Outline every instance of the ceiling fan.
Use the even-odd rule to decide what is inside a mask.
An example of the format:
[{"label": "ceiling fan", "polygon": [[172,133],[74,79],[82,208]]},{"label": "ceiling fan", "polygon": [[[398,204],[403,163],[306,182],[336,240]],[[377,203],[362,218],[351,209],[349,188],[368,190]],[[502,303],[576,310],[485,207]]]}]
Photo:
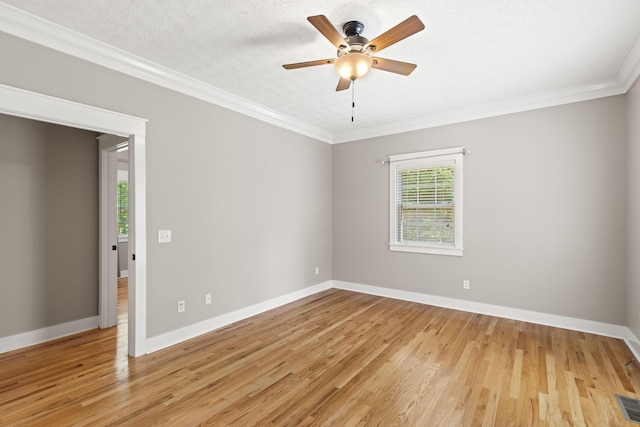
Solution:
[{"label": "ceiling fan", "polygon": [[342,27],[346,37],[342,36],[324,15],[309,16],[307,20],[326,38],[337,48],[337,58],[325,59],[282,65],[287,70],[334,63],[340,78],[335,91],[340,91],[348,89],[353,81],[364,76],[373,68],[408,76],[416,68],[416,64],[381,58],[373,55],[390,46],[426,28],[418,17],[414,15],[370,41],[360,35],[364,28],[364,24],[358,21],[348,21]]}]

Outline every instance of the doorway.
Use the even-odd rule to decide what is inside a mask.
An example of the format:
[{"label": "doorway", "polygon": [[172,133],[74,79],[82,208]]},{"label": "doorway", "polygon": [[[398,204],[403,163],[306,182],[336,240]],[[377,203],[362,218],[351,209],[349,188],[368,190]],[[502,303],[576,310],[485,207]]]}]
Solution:
[{"label": "doorway", "polygon": [[[129,205],[128,318],[128,355],[135,357],[146,354],[146,213],[145,148],[146,120],[139,118],[78,103],[0,84],[0,113],[67,126],[115,135],[128,140],[129,148],[129,187],[130,201]],[[101,204],[100,236],[108,232],[108,216],[107,207]],[[100,266],[109,262],[108,252],[101,241],[100,248]],[[101,165],[103,157],[110,151],[101,147]],[[101,296],[105,291],[101,273],[100,287]]]},{"label": "doorway", "polygon": [[[129,194],[128,189],[129,153],[129,139],[124,137],[111,134],[103,134],[98,137],[100,154],[99,167],[100,190],[99,194],[100,206],[100,233],[99,246],[100,260],[99,309],[99,327],[103,329],[118,325],[118,280],[123,270],[128,272],[129,263],[133,261],[128,249],[129,226],[128,205]],[[126,177],[127,191],[121,195],[121,180]],[[123,196],[126,200],[126,211],[120,209]]]}]

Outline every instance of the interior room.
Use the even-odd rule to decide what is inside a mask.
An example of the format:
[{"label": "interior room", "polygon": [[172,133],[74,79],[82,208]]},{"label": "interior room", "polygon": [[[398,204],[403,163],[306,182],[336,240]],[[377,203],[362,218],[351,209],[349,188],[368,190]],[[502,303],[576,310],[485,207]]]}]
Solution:
[{"label": "interior room", "polygon": [[637,1],[445,2],[273,2],[143,1],[139,2],[0,0],[0,230],[0,425],[407,425],[411,426],[506,425],[633,425],[640,422],[640,224],[640,5]]}]

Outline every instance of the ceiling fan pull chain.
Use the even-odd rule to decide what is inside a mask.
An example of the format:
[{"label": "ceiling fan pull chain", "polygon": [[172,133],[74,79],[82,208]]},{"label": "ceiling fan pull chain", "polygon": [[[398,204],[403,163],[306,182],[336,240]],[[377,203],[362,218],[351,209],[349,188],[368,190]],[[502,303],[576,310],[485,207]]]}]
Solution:
[{"label": "ceiling fan pull chain", "polygon": [[353,123],[354,119],[354,115],[355,99],[355,79],[352,83],[352,111],[351,120]]}]

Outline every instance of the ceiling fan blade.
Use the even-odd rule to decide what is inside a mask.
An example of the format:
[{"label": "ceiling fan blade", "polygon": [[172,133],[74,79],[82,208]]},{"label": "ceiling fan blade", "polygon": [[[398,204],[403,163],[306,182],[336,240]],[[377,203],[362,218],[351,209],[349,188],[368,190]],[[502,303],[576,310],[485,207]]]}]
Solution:
[{"label": "ceiling fan blade", "polygon": [[340,91],[344,90],[349,89],[350,85],[351,85],[351,81],[350,79],[340,78],[340,79],[336,88],[336,91]]},{"label": "ceiling fan blade", "polygon": [[425,27],[421,20],[415,15],[413,15],[404,21],[369,42],[365,48],[369,47],[376,53],[387,47],[388,47],[424,29]]},{"label": "ceiling fan blade", "polygon": [[415,64],[409,63],[377,57],[372,57],[373,63],[372,67],[378,69],[403,75],[407,76],[418,66]]},{"label": "ceiling fan blade", "polygon": [[309,16],[307,19],[314,27],[338,49],[340,49],[341,46],[348,47],[349,45],[338,31],[324,15],[318,15],[316,16]]},{"label": "ceiling fan blade", "polygon": [[330,59],[326,59],[310,61],[297,63],[288,64],[284,64],[283,67],[284,68],[288,70],[313,66],[321,65],[330,64],[334,63],[335,59],[336,58],[332,58]]}]

